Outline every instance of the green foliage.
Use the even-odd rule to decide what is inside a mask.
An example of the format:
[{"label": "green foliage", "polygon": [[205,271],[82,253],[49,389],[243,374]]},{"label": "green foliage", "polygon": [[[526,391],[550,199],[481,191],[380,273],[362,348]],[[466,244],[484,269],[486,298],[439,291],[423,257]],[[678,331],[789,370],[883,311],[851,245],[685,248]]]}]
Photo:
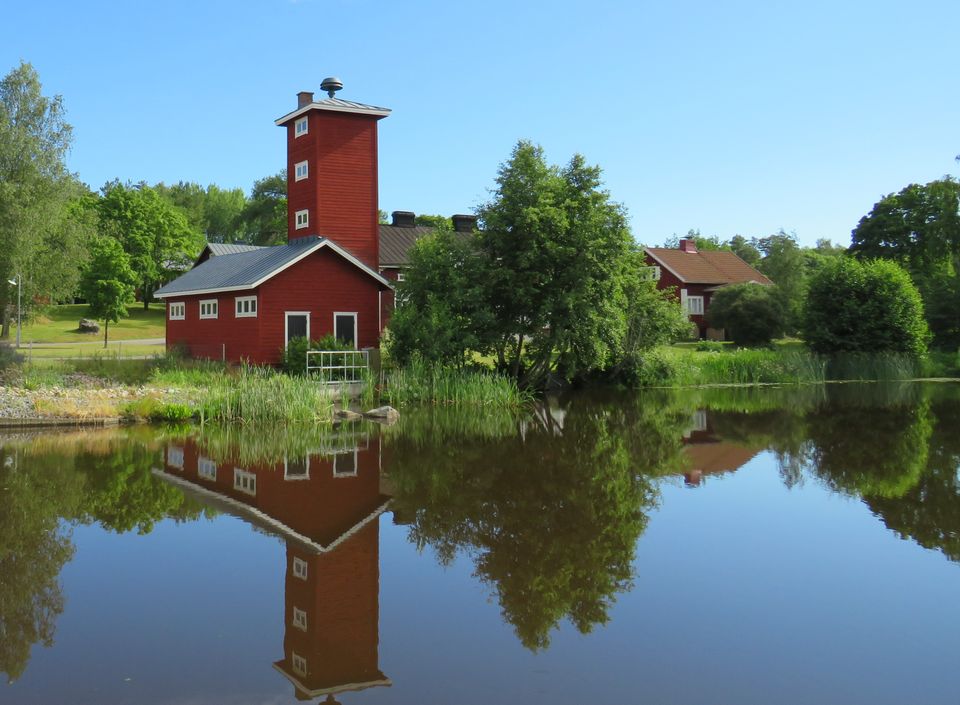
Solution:
[{"label": "green foliage", "polygon": [[919,293],[904,270],[893,261],[877,260],[862,262],[849,258],[838,258],[823,267],[811,281],[804,321],[804,338],[813,351],[828,355],[847,352],[875,353],[888,352],[922,355],[926,350],[928,331],[923,316],[923,306]]},{"label": "green foliage", "polygon": [[451,222],[450,218],[442,215],[428,214],[417,214],[415,217],[415,224],[418,226],[427,226],[439,229],[450,227]]},{"label": "green foliage", "polygon": [[87,300],[90,316],[105,322],[104,345],[106,347],[110,322],[116,322],[127,315],[126,305],[134,301],[134,284],[136,276],[130,265],[128,257],[117,240],[107,237],[99,237],[91,245],[91,257],[82,275],[80,286],[83,297]]},{"label": "green foliage", "polygon": [[152,187],[161,195],[182,210],[192,229],[203,234],[204,239],[209,242],[232,242],[245,240],[241,216],[247,204],[246,196],[241,189],[223,189],[213,184],[205,188],[195,183],[181,181],[169,187],[162,183]]},{"label": "green foliage", "polygon": [[182,211],[152,188],[143,184],[132,186],[115,181],[103,186],[101,198],[90,201],[90,206],[98,216],[101,234],[109,235],[118,241],[127,255],[145,306],[149,302],[152,293],[161,279],[188,266],[200,251],[203,242],[200,233],[190,226]]},{"label": "green foliage", "polygon": [[636,386],[693,386],[715,384],[789,384],[823,382],[826,377],[826,360],[805,352],[764,349],[725,349],[719,352],[700,352],[670,348],[658,348],[645,355],[637,372]]},{"label": "green foliage", "polygon": [[699,352],[723,352],[726,346],[723,342],[712,340],[700,340],[695,346],[695,350]]},{"label": "green foliage", "polygon": [[265,422],[306,422],[331,421],[333,405],[328,391],[324,386],[308,380],[276,373],[268,369],[245,367],[237,374],[230,377],[215,378],[205,387],[199,404],[201,421],[234,423]]},{"label": "green foliage", "polygon": [[738,256],[748,264],[756,268],[759,266],[761,259],[761,254],[755,243],[747,240],[746,238],[739,234],[731,238],[728,244],[729,248]]},{"label": "green foliage", "polygon": [[731,339],[738,344],[748,346],[768,345],[775,338],[782,334],[784,326],[784,312],[781,299],[771,287],[748,283],[725,286],[714,294],[707,312],[707,320],[710,326],[717,329],[725,329]]},{"label": "green foliage", "polygon": [[306,354],[308,350],[336,351],[341,350],[346,351],[355,349],[351,345],[338,340],[334,335],[329,334],[319,339],[310,341],[303,337],[293,338],[283,351],[281,367],[288,375],[302,376],[306,374]]},{"label": "green foliage", "polygon": [[180,403],[163,403],[150,413],[149,418],[151,421],[167,423],[180,423],[191,420],[195,415],[193,408],[188,405]]},{"label": "green foliage", "polygon": [[256,181],[237,222],[244,235],[245,241],[255,245],[274,245],[286,242],[287,230],[287,175],[285,169],[278,173]]},{"label": "green foliage", "polygon": [[782,329],[787,333],[792,334],[799,330],[802,323],[803,308],[808,282],[804,253],[797,244],[795,235],[786,233],[782,230],[767,237],[756,240],[756,245],[763,255],[758,269],[776,285],[773,293],[779,302],[782,312]]},{"label": "green foliage", "polygon": [[434,363],[428,363],[414,357],[406,366],[391,370],[387,376],[385,387],[381,392],[382,398],[391,404],[398,406],[414,403],[427,403],[460,406],[494,407],[504,409],[518,408],[532,399],[530,394],[519,389],[514,379],[499,374],[486,371],[449,367]]}]

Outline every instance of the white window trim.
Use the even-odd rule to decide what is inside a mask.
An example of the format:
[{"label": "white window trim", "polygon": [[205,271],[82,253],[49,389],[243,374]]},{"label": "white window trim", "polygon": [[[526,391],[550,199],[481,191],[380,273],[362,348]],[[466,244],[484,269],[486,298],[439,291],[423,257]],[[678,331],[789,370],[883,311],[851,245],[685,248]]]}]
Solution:
[{"label": "white window trim", "polygon": [[168,308],[169,320],[185,320],[185,302],[180,301],[178,302],[168,302]]},{"label": "white window trim", "polygon": [[303,677],[308,676],[308,664],[307,659],[301,656],[295,652],[291,652],[291,661],[294,672]]},{"label": "white window trim", "polygon": [[396,281],[398,282],[402,282],[405,280],[404,276],[404,272],[401,271],[397,273],[397,276]]},{"label": "white window trim", "polygon": [[333,313],[333,330],[334,336],[336,336],[337,328],[336,324],[337,320],[337,316],[353,316],[353,338],[354,350],[358,349],[358,312],[345,312],[341,311]]},{"label": "white window trim", "polygon": [[[298,118],[295,122],[294,133],[295,131],[295,138],[308,134],[309,124],[307,116],[301,117],[303,118]],[[301,125],[304,129],[300,130]]]},{"label": "white window trim", "polygon": [[309,569],[307,561],[304,560],[298,557],[294,557],[292,564],[292,575],[297,578],[303,580],[308,580]]},{"label": "white window trim", "polygon": [[184,466],[184,450],[182,447],[170,445],[172,446],[168,446],[167,459],[167,465],[183,470]]},{"label": "white window trim", "polygon": [[292,613],[292,626],[303,631],[307,631],[307,612],[295,606],[293,606]]},{"label": "white window trim", "polygon": [[[207,299],[199,301],[200,311],[199,319],[218,319],[218,309],[219,311],[218,299]],[[203,313],[203,308],[205,304],[213,304],[214,313]]]},{"label": "white window trim", "polygon": [[288,324],[290,316],[294,316],[301,315],[306,316],[307,321],[306,332],[306,338],[310,341],[310,321],[311,315],[309,311],[287,311],[283,313],[285,318],[284,323],[284,341],[285,339],[284,349],[286,349],[289,338],[288,332],[289,328]]},{"label": "white window trim", "polygon": [[[235,297],[235,317],[239,318],[246,317],[257,317],[257,296],[241,296],[239,297]],[[244,302],[252,302],[252,312],[241,312],[241,304]]]},{"label": "white window trim", "polygon": [[[256,482],[256,474],[236,467],[234,469],[234,475],[233,486],[235,490],[242,492],[251,496],[256,496],[257,491]],[[252,489],[244,486],[243,480],[252,478]]]},{"label": "white window trim", "polygon": [[289,469],[289,462],[285,455],[284,460],[284,480],[289,481],[310,480],[310,460],[308,455],[304,460],[304,464],[306,470],[305,474],[290,474]]},{"label": "white window trim", "polygon": [[688,295],[686,298],[686,310],[689,315],[704,315],[704,296],[692,296]]},{"label": "white window trim", "polygon": [[358,473],[358,450],[354,448],[352,455],[352,471],[348,472],[337,472],[338,460],[342,458],[345,460],[349,453],[334,454],[332,466],[333,477],[336,478],[357,477]]},{"label": "white window trim", "polygon": [[[303,229],[309,227],[309,209],[303,209],[295,212],[295,229]],[[303,216],[303,220],[301,223],[301,216]]]},{"label": "white window trim", "polygon": [[218,468],[215,462],[201,455],[198,459],[197,467],[198,475],[201,479],[212,481],[216,481]]},{"label": "white window trim", "polygon": [[[295,181],[300,181],[309,178],[309,160],[305,160],[296,163],[294,169],[295,177]],[[303,167],[303,175],[300,174],[300,168]]]}]

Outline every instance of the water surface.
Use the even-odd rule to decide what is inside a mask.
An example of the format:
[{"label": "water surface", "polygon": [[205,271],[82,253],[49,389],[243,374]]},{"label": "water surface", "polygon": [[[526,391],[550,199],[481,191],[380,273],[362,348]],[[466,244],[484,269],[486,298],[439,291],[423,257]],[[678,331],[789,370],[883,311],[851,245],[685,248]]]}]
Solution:
[{"label": "water surface", "polygon": [[960,389],[954,385],[896,384],[555,397],[517,416],[436,409],[406,414],[394,428],[363,423],[331,431],[130,429],[97,432],[11,435],[0,438],[0,670],[11,683],[0,688],[3,703],[489,703],[957,703],[960,690],[960,477]]}]

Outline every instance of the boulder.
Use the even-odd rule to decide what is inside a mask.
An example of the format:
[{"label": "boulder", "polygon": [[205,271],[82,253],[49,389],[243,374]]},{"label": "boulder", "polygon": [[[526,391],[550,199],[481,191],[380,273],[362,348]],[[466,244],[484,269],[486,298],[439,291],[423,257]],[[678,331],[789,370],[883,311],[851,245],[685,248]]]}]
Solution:
[{"label": "boulder", "polygon": [[363,416],[370,420],[389,425],[395,423],[399,418],[399,412],[394,408],[390,406],[383,406],[365,412]]},{"label": "boulder", "polygon": [[361,414],[348,409],[340,409],[334,412],[334,417],[340,420],[351,421],[356,420],[362,418]]},{"label": "boulder", "polygon": [[78,327],[79,332],[86,333],[98,333],[100,330],[100,326],[96,321],[89,319],[80,319]]}]

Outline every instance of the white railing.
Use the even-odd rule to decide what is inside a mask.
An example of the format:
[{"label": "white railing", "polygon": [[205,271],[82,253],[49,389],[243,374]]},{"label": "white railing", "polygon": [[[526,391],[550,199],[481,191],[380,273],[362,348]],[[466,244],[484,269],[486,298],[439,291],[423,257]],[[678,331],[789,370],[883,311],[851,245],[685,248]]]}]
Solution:
[{"label": "white railing", "polygon": [[369,354],[367,350],[342,350],[338,351],[310,350],[306,354],[306,372],[309,377],[317,378],[322,382],[329,384],[357,383],[362,381],[369,367]]}]

